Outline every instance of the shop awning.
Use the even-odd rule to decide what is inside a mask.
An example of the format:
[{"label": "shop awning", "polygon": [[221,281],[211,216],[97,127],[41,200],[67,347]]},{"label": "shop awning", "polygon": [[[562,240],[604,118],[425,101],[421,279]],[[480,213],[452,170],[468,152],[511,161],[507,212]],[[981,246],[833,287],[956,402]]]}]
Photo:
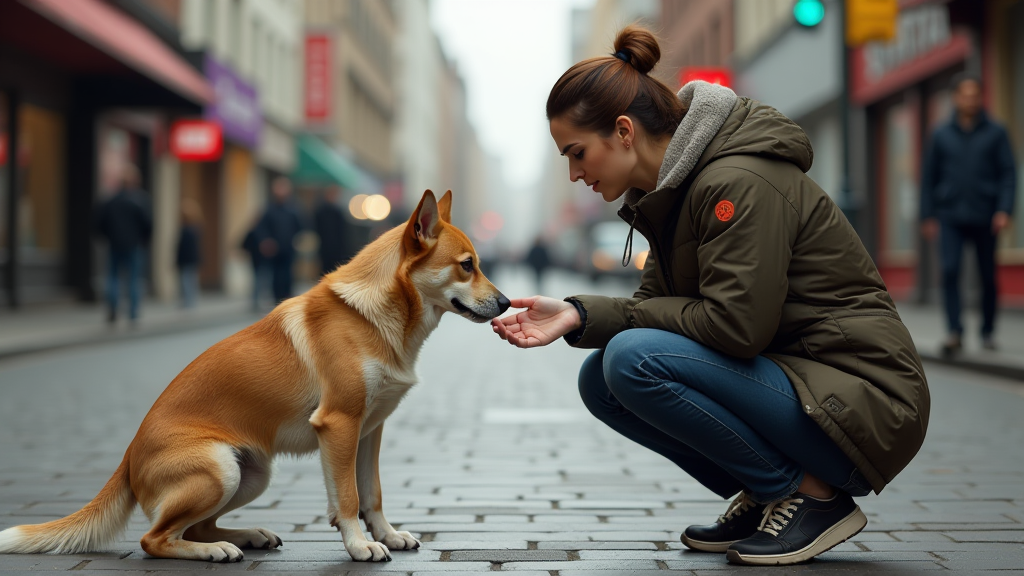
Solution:
[{"label": "shop awning", "polygon": [[291,177],[298,184],[320,184],[324,185],[335,184],[351,189],[358,189],[361,179],[359,169],[350,161],[331,148],[315,136],[304,134],[297,138],[297,166]]},{"label": "shop awning", "polygon": [[202,75],[141,24],[100,0],[20,0],[23,4],[113,58],[171,90],[198,104],[206,104],[212,100],[212,90]]}]

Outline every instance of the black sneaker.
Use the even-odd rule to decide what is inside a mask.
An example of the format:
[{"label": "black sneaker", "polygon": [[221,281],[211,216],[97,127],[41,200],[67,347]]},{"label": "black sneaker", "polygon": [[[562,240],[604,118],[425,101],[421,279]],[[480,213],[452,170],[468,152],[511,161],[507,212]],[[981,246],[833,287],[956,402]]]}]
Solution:
[{"label": "black sneaker", "polygon": [[763,507],[752,500],[745,492],[741,492],[732,502],[724,515],[720,516],[714,524],[706,525],[696,525],[688,527],[681,536],[681,542],[691,549],[706,552],[724,552],[733,544],[756,533],[763,517]]},{"label": "black sneaker", "polygon": [[727,551],[727,561],[737,564],[760,565],[787,565],[806,561],[836,546],[860,532],[867,523],[866,517],[849,494],[840,491],[829,500],[821,500],[798,492],[773,504],[755,534],[730,546]]}]

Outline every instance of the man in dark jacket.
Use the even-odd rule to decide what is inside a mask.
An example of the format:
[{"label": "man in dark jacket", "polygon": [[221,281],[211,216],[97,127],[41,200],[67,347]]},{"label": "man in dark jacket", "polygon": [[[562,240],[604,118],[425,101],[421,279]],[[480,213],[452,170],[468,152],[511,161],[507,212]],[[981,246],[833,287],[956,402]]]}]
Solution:
[{"label": "man in dark jacket", "polygon": [[146,193],[139,189],[139,171],[133,166],[127,166],[124,171],[121,186],[114,196],[101,205],[96,215],[96,231],[109,241],[109,250],[107,290],[108,312],[108,322],[116,322],[119,296],[119,286],[122,273],[127,272],[129,284],[129,318],[134,322],[138,317],[143,265],[144,247],[150,239],[152,228],[152,218],[150,204]]},{"label": "man in dark jacket", "polygon": [[332,187],[327,189],[322,202],[317,207],[314,214],[314,221],[315,231],[319,238],[319,252],[322,274],[326,274],[337,268],[344,259],[344,241],[343,237],[344,225],[344,217],[338,205],[339,191],[337,187]]},{"label": "man in dark jacket", "polygon": [[275,301],[280,302],[292,296],[292,269],[295,255],[294,240],[302,227],[300,217],[288,203],[292,190],[290,181],[283,177],[277,177],[271,184],[272,199],[258,226],[264,235],[260,242],[260,252],[270,260],[273,278],[272,284]]},{"label": "man in dark jacket", "polygon": [[960,268],[964,242],[972,242],[976,248],[982,284],[982,342],[985,349],[996,349],[993,337],[997,297],[995,254],[997,235],[1009,224],[1014,205],[1016,180],[1013,155],[1005,129],[989,119],[982,108],[981,84],[977,78],[962,75],[953,79],[955,112],[952,121],[937,129],[931,140],[923,168],[921,196],[922,232],[929,241],[939,238],[945,307],[949,335],[942,345],[942,352],[948,355],[962,349],[961,300],[959,290]]}]

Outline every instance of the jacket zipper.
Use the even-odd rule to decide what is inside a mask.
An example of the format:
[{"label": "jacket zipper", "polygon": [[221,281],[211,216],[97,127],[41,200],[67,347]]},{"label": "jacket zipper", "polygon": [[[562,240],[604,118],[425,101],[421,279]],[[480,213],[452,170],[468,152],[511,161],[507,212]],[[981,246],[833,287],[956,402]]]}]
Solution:
[{"label": "jacket zipper", "polygon": [[[661,268],[663,271],[662,276],[668,288],[670,297],[676,295],[672,281],[670,272],[667,261],[663,259],[660,250],[660,242],[653,242],[650,249],[654,252],[656,262],[662,262]],[[645,216],[641,215],[640,210],[635,210],[634,223],[639,216],[648,231],[651,231],[653,228],[650,222]]]}]

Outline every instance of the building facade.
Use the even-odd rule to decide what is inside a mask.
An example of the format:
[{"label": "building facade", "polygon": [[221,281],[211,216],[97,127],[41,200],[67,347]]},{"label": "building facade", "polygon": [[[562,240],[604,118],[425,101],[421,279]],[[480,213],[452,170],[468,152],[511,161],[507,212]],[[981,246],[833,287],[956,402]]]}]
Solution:
[{"label": "building facade", "polygon": [[[0,251],[4,271],[3,294],[7,306],[69,297],[94,302],[103,283],[104,252],[94,243],[92,214],[95,206],[115,191],[127,164],[138,166],[142,183],[159,211],[165,199],[176,197],[176,170],[166,149],[166,128],[175,117],[200,114],[214,94],[202,73],[191,64],[177,39],[177,24],[164,16],[175,9],[174,3],[136,0],[58,2],[51,0],[30,0],[0,3]],[[149,252],[151,256],[167,248],[157,238]]]}]

